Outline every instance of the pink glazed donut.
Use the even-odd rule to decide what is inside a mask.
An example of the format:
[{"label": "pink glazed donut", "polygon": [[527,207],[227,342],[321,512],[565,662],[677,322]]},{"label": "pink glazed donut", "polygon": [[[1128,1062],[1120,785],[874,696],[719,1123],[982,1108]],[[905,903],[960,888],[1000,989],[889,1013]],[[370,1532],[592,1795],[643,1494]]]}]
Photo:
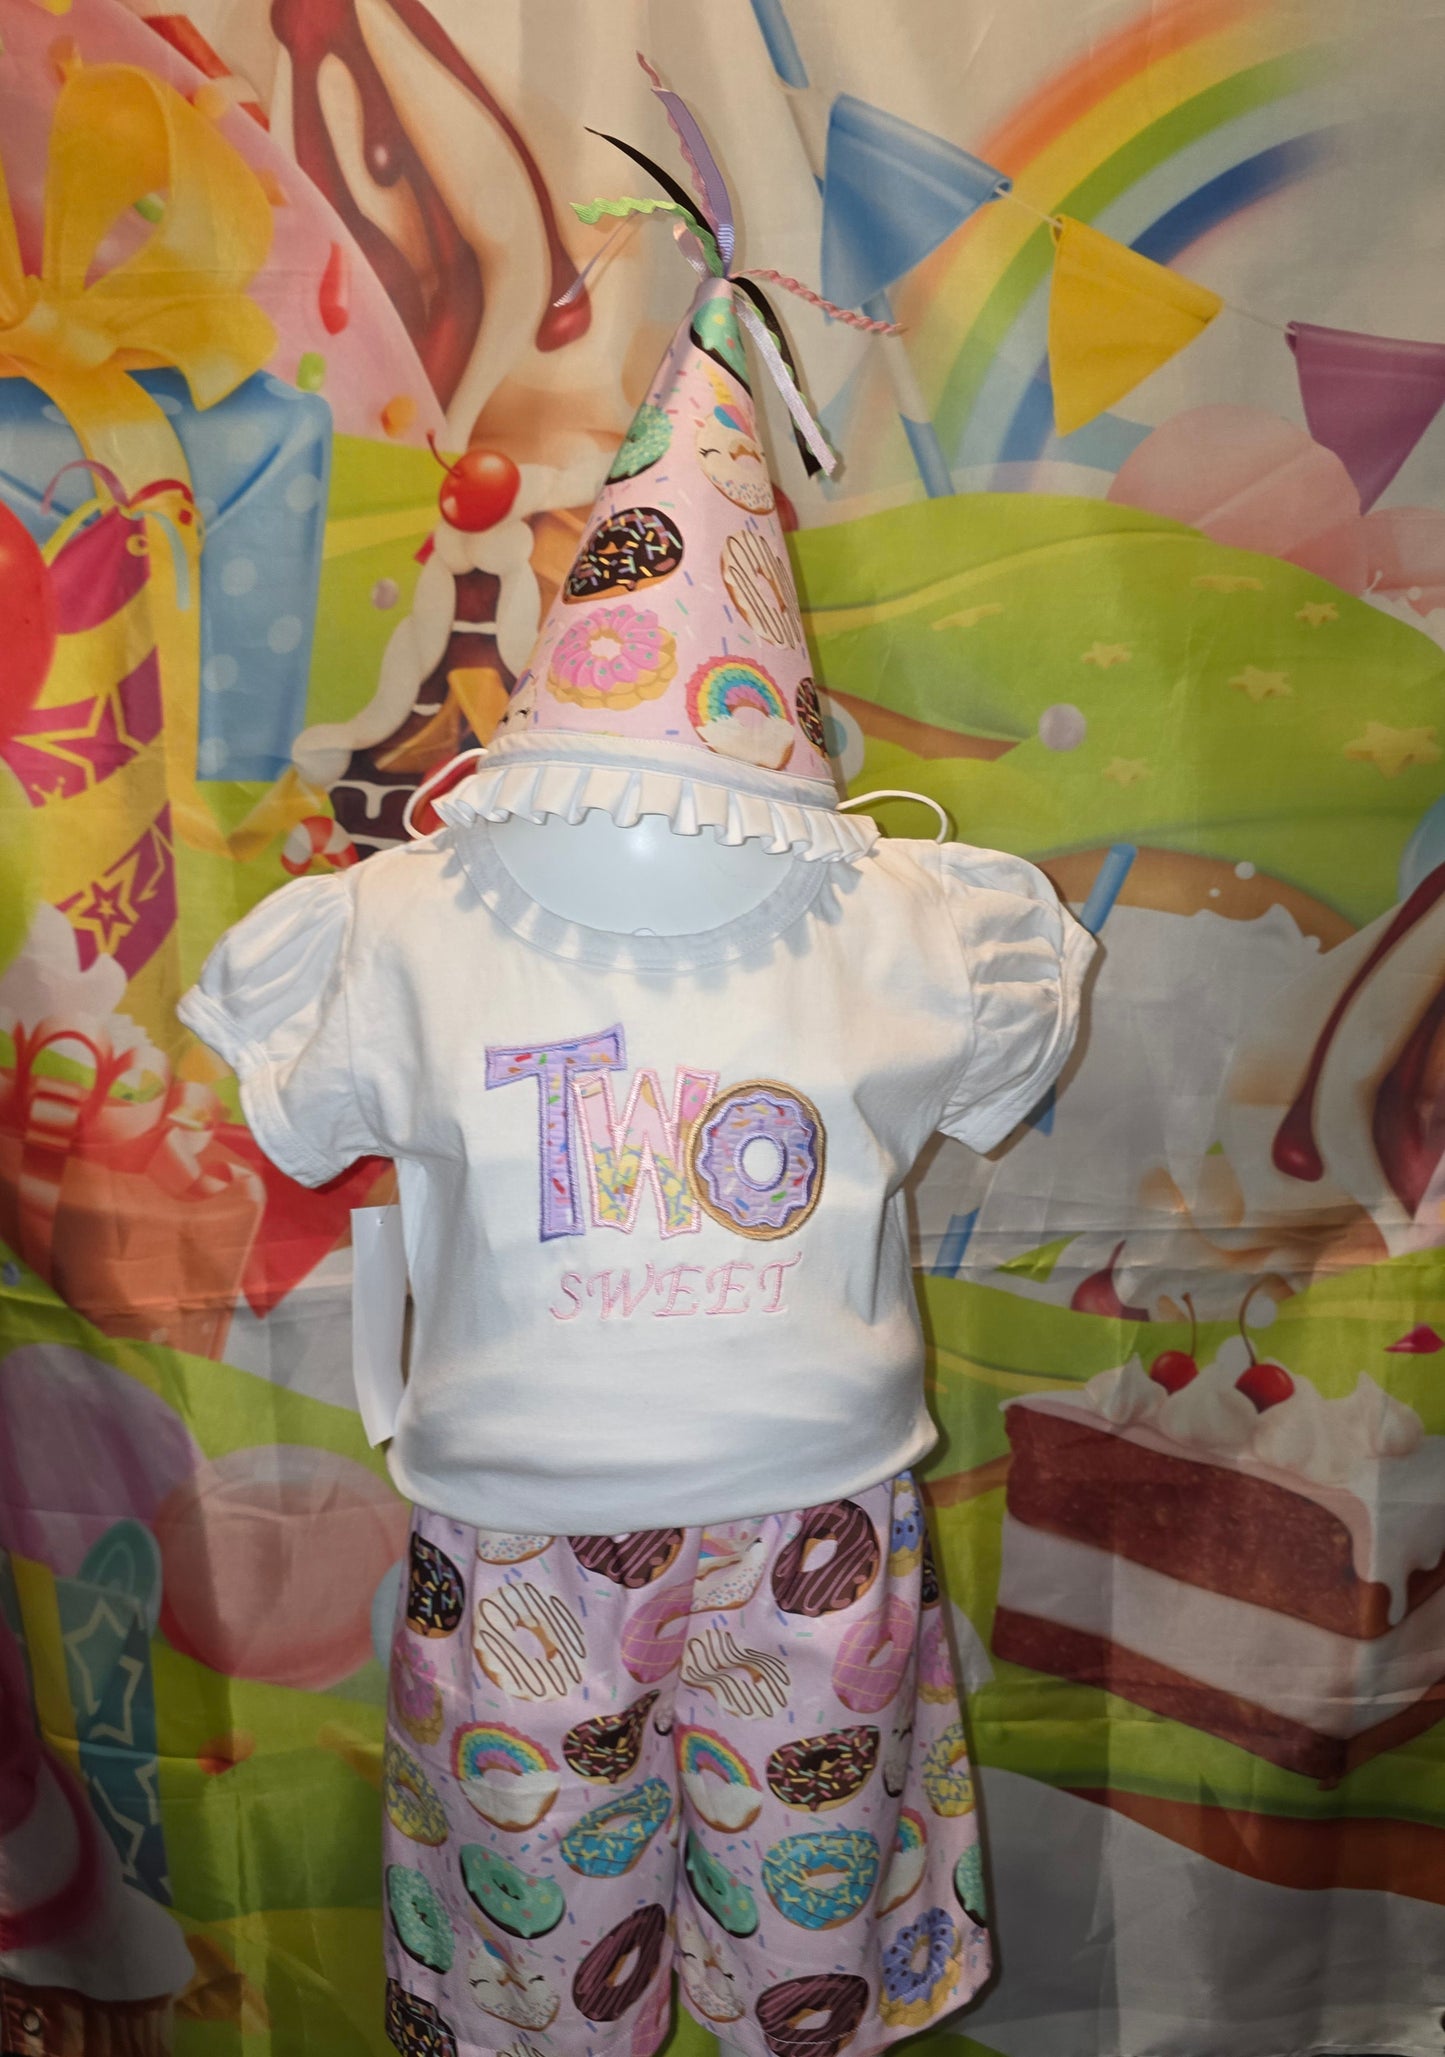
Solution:
[{"label": "pink glazed donut", "polygon": [[832,1674],[833,1690],[846,1706],[859,1713],[876,1713],[888,1706],[899,1693],[913,1650],[917,1618],[912,1607],[895,1595],[889,1599],[881,1620],[875,1615],[850,1627],[841,1639]]},{"label": "pink glazed donut", "polygon": [[693,1598],[691,1585],[670,1585],[658,1589],[629,1616],[621,1633],[621,1655],[629,1673],[642,1684],[655,1685],[671,1674],[680,1664]]}]

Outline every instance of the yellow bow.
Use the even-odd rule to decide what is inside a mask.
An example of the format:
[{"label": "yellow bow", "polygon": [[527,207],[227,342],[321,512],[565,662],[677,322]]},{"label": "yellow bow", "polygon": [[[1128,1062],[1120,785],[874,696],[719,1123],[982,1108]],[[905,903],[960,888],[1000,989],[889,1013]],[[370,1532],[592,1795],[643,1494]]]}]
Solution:
[{"label": "yellow bow", "polygon": [[[161,478],[187,477],[177,438],[156,402],[127,374],[143,367],[172,366],[182,371],[198,409],[220,401],[266,362],[277,342],[271,321],[242,290],[266,259],[272,238],[272,211],[260,182],[235,149],[169,85],[131,65],[98,65],[73,71],[55,103],[46,187],[43,250],[39,276],[26,275],[3,173],[0,168],[0,374],[25,376],[45,391],[71,424],[89,456],[108,465],[133,493]],[[162,218],[140,246],[123,255],[117,225],[140,227],[134,203],[150,195],[163,195]]]}]

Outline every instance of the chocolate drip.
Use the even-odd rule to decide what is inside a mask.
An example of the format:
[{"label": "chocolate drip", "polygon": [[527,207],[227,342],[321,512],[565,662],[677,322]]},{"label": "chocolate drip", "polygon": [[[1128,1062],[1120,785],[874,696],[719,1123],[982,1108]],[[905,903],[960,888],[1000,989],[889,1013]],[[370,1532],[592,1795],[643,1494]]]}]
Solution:
[{"label": "chocolate drip", "polygon": [[[450,693],[449,674],[454,668],[491,664],[509,695],[516,683],[497,652],[494,633],[455,630],[439,662],[419,687],[409,711],[395,731],[379,743],[354,752],[330,792],[333,814],[363,857],[407,839],[402,814],[417,785],[448,758],[475,745],[476,738]],[[457,577],[454,621],[492,623],[500,596],[500,584],[493,574],[469,571]]]},{"label": "chocolate drip", "polygon": [[[1321,1179],[1324,1167],[1315,1132],[1315,1101],[1322,1072],[1332,1042],[1352,1002],[1391,950],[1445,895],[1445,868],[1444,864],[1427,875],[1413,890],[1335,1003],[1314,1046],[1296,1097],[1280,1123],[1271,1149],[1274,1167],[1286,1176],[1310,1182]],[[1390,1116],[1381,1112],[1388,1092],[1404,1089],[1404,1052],[1377,1097],[1374,1132],[1378,1149],[1383,1121],[1387,1126]],[[1427,1034],[1418,1049],[1422,1079],[1432,1037]],[[1438,1117],[1426,1112],[1422,1134],[1438,1133]],[[1406,1195],[1391,1175],[1391,1185],[1404,1201]],[[1381,1150],[1381,1160],[1390,1176],[1387,1154]],[[1418,1029],[1405,1050],[1414,1048]],[[1390,1105],[1398,1113],[1400,1104],[1392,1098]],[[1441,1146],[1437,1142],[1434,1155],[1438,1161]],[[1399,1088],[1390,1086],[1399,1073]],[[1391,1143],[1392,1159],[1398,1144]]]},{"label": "chocolate drip", "polygon": [[1412,1217],[1416,1214],[1445,1151],[1445,987],[1442,983],[1382,1082],[1373,1113],[1372,1134],[1376,1150],[1390,1186]]},{"label": "chocolate drip", "polygon": [[[295,149],[300,167],[339,213],[390,298],[414,342],[433,389],[445,407],[455,395],[486,311],[481,267],[398,116],[361,31],[354,0],[272,0],[272,26],[292,62]],[[485,107],[519,157],[541,212],[552,277],[549,305],[536,336],[538,348],[553,349],[583,333],[590,322],[590,304],[584,291],[565,309],[550,305],[575,281],[576,271],[563,248],[553,205],[539,168],[514,123],[419,0],[394,0],[399,18],[420,44]],[[353,199],[327,126],[318,91],[321,62],[328,54],[345,64],[361,106],[363,158],[369,175],[384,189],[405,182],[415,203],[428,250],[424,277]]]}]

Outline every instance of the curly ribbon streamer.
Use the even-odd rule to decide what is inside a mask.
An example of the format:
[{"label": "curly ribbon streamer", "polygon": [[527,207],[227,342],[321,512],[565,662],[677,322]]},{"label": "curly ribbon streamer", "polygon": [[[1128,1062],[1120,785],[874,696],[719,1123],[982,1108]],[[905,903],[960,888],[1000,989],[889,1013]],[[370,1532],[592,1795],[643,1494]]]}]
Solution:
[{"label": "curly ribbon streamer", "polygon": [[693,115],[681,98],[669,90],[641,51],[637,58],[666,114],[687,165],[701,210],[676,181],[629,142],[591,129],[651,174],[668,196],[666,200],[621,199],[573,204],[582,220],[595,223],[601,216],[660,215],[671,217],[680,249],[701,277],[725,277],[737,290],[733,298],[738,318],[753,341],[793,421],[801,455],[808,472],[834,473],[838,461],[802,394],[782,330],[755,281],[764,278],[851,327],[873,334],[900,334],[899,324],[876,321],[835,304],[794,278],[771,268],[734,272],[735,219],[726,181]]},{"label": "curly ribbon streamer", "polygon": [[690,109],[682,99],[670,90],[640,50],[636,59],[651,83],[654,94],[664,109],[714,233],[725,270],[731,267],[735,246],[735,229],[730,195],[719,168]]},{"label": "curly ribbon streamer", "polygon": [[[149,582],[164,703],[164,752],[173,818],[182,840],[200,850],[235,856],[251,854],[306,806],[300,791],[279,787],[229,836],[215,822],[197,786],[199,615],[190,603],[202,541],[183,450],[165,413],[130,373],[155,366],[179,369],[199,410],[214,406],[265,364],[277,343],[272,321],[243,290],[268,257],[273,231],[271,207],[260,182],[240,154],[175,89],[135,66],[107,64],[74,69],[57,98],[51,129],[40,270],[25,272],[12,206],[0,166],[0,376],[23,376],[44,391],[69,422],[105,487],[81,521],[118,507],[136,520],[152,563]],[[139,249],[97,273],[97,252],[135,202],[157,191],[168,195],[161,218]],[[46,551],[51,559],[73,529],[69,523]]]}]

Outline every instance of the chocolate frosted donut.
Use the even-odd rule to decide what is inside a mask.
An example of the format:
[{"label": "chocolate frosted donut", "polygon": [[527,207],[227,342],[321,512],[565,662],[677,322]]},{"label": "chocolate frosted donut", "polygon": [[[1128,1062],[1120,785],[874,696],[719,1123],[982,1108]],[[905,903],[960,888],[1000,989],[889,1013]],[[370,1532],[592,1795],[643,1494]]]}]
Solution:
[{"label": "chocolate frosted donut", "polygon": [[925,1608],[936,1606],[940,1600],[941,1592],[930,1539],[925,1525],[922,1544],[920,1604]]},{"label": "chocolate frosted donut", "polygon": [[465,1589],[460,1571],[449,1557],[423,1536],[414,1533],[410,1540],[410,1558],[405,1619],[408,1627],[416,1634],[431,1637],[447,1636],[457,1630],[465,1605]]},{"label": "chocolate frosted donut", "polygon": [[786,1806],[812,1812],[826,1811],[846,1802],[865,1785],[877,1765],[880,1743],[879,1730],[868,1725],[811,1736],[779,1747],[768,1759],[765,1775],[770,1790]]},{"label": "chocolate frosted donut", "polygon": [[[593,2022],[615,2022],[641,1999],[659,1968],[667,1929],[667,1914],[660,1905],[650,1905],[634,1912],[605,1936],[585,1957],[574,1976],[571,1996],[580,2013]],[[635,1952],[635,1959],[625,1977],[618,1980],[617,1973]]]},{"label": "chocolate frosted donut", "polygon": [[[839,1500],[805,1510],[798,1532],[779,1554],[772,1575],[772,1590],[778,1605],[784,1612],[812,1618],[839,1611],[856,1603],[871,1587],[878,1573],[881,1552],[874,1525],[862,1508],[850,1500]],[[821,1555],[824,1559],[813,1568],[812,1559]]]},{"label": "chocolate frosted donut", "polygon": [[[767,1989],[756,2002],[756,2018],[773,2057],[835,2057],[856,2032],[868,2007],[869,1989],[866,1979],[851,1974],[835,1973],[794,1978]],[[827,2017],[821,2023],[813,2018],[820,2013]]]},{"label": "chocolate frosted donut", "polygon": [[387,1978],[385,1999],[385,2030],[392,2044],[407,2057],[457,2057],[457,2043],[452,2030],[431,2002],[409,1992],[393,1978]]},{"label": "chocolate frosted donut", "polygon": [[827,755],[827,745],[823,714],[819,695],[811,676],[804,676],[795,688],[795,714],[798,726],[805,737],[821,754]]},{"label": "chocolate frosted donut", "polygon": [[585,1568],[627,1589],[638,1589],[650,1584],[667,1571],[676,1559],[683,1540],[683,1531],[677,1528],[652,1531],[641,1531],[619,1536],[589,1535],[569,1537],[569,1544],[578,1562]]},{"label": "chocolate frosted donut", "polygon": [[561,594],[566,603],[576,604],[629,593],[675,572],[683,562],[684,546],[680,530],[666,514],[655,508],[636,507],[605,517],[580,549]]},{"label": "chocolate frosted donut", "polygon": [[580,1723],[568,1732],[561,1747],[566,1763],[582,1777],[594,1783],[615,1784],[630,1773],[639,1759],[647,1717],[659,1696],[651,1691],[620,1712],[601,1715]]}]

